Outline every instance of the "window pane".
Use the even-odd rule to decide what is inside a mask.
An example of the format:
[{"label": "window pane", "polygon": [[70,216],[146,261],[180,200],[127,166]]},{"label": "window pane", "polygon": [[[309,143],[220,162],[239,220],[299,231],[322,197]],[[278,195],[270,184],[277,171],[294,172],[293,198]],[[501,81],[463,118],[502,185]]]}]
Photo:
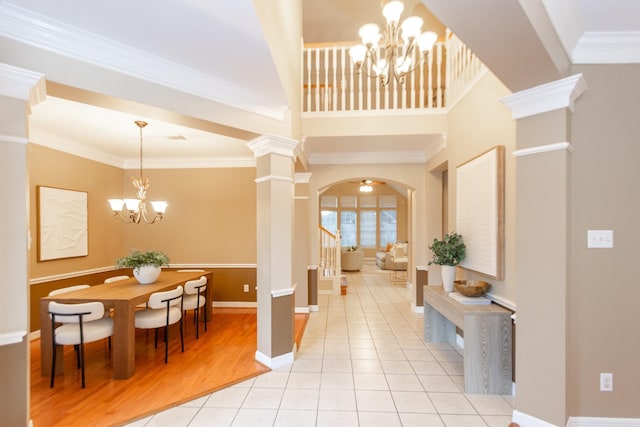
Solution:
[{"label": "window pane", "polygon": [[364,196],[360,196],[360,206],[364,208],[373,208],[377,207],[377,197],[374,195],[362,195]]},{"label": "window pane", "polygon": [[357,230],[356,211],[341,211],[340,215],[341,245],[344,246],[357,246]]},{"label": "window pane", "polygon": [[392,243],[396,242],[397,236],[396,209],[392,210],[380,210],[380,239],[382,247],[388,243],[388,242]]},{"label": "window pane", "polygon": [[341,208],[356,208],[357,206],[357,196],[341,196],[340,200],[340,204]]},{"label": "window pane", "polygon": [[337,229],[337,211],[323,210],[321,212],[321,225],[326,229],[332,233],[336,235]]},{"label": "window pane", "polygon": [[324,208],[337,208],[337,196],[321,196],[321,207]]},{"label": "window pane", "polygon": [[377,224],[376,223],[376,211],[362,210],[360,213],[360,245],[363,247],[376,247]]},{"label": "window pane", "polygon": [[379,196],[379,204],[380,208],[393,208],[397,207],[397,197],[394,195],[383,195]]}]

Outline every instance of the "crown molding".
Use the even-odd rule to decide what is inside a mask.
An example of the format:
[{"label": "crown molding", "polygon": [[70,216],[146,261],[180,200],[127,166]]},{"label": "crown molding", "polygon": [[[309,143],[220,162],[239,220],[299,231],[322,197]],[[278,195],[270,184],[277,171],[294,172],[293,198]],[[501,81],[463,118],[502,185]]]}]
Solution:
[{"label": "crown molding", "polygon": [[609,64],[640,63],[640,32],[586,32],[580,20],[580,13],[574,1],[541,0],[543,5],[567,55],[571,58],[572,64]]},{"label": "crown molding", "polygon": [[294,173],[294,179],[296,184],[308,184],[310,181],[312,174],[311,172],[301,172],[297,173]]},{"label": "crown molding", "polygon": [[[33,128],[29,142],[55,150],[94,161],[123,169],[137,169],[139,165],[139,158],[124,159],[70,140],[61,138],[56,135],[41,131]],[[256,164],[255,159],[250,156],[237,157],[196,157],[174,158],[144,158],[144,169],[187,169],[210,168],[253,168]],[[7,142],[22,142],[22,140],[14,138],[16,140],[7,140]],[[1,134],[0,140],[3,140]]]},{"label": "crown molding", "polygon": [[31,143],[87,159],[119,168],[124,168],[124,160],[119,157],[111,155],[104,151],[96,149],[70,139],[62,138],[60,136],[32,127],[29,139]]},{"label": "crown molding", "polygon": [[640,32],[588,32],[583,34],[572,53],[572,62],[575,64],[621,64],[640,63]]},{"label": "crown molding", "polygon": [[[174,158],[144,158],[144,169],[188,169],[211,168],[252,168],[256,166],[256,162],[254,158],[249,156],[240,156],[236,157],[196,157]],[[139,159],[126,159],[122,167],[125,169],[135,169],[139,168]]]},{"label": "crown molding", "polygon": [[24,69],[6,64],[0,63],[0,95],[21,100],[28,101],[30,107],[35,105],[45,100],[46,96],[46,83],[43,74]]},{"label": "crown molding", "polygon": [[513,119],[519,119],[564,108],[568,108],[573,112],[575,100],[586,91],[587,87],[586,82],[582,74],[577,74],[572,76],[528,89],[513,94],[500,99],[511,111]]},{"label": "crown molding", "polygon": [[269,154],[277,154],[289,157],[296,158],[298,155],[298,150],[299,142],[295,140],[275,135],[262,135],[246,143],[247,147],[251,149],[254,153],[255,158],[257,158]]},{"label": "crown molding", "polygon": [[201,72],[106,38],[33,12],[9,2],[0,2],[0,35],[30,45],[64,56],[138,78],[249,112],[284,122],[287,106],[273,106],[272,102],[261,94]]},{"label": "crown molding", "polygon": [[426,154],[422,151],[400,151],[388,152],[352,152],[330,153],[312,153],[308,159],[308,163],[314,165],[347,164],[386,164],[409,163],[425,163],[427,159]]},{"label": "crown molding", "polygon": [[579,18],[580,14],[574,1],[541,0],[543,5],[568,57],[571,57],[573,51],[578,44],[580,38],[584,32],[583,26]]}]

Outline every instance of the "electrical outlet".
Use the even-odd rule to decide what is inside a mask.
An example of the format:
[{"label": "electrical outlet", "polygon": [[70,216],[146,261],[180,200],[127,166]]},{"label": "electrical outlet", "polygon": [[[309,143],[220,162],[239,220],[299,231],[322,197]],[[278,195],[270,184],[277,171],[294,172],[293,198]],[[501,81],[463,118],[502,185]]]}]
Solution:
[{"label": "electrical outlet", "polygon": [[611,373],[600,373],[600,391],[613,391],[613,374]]},{"label": "electrical outlet", "polygon": [[243,290],[245,291],[243,292],[249,292],[249,286],[248,284],[244,284]]}]

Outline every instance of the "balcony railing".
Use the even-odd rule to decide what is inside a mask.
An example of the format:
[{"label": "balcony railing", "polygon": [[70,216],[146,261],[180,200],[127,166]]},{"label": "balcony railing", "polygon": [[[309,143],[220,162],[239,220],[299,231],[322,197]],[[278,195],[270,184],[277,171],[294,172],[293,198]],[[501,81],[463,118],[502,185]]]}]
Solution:
[{"label": "balcony railing", "polygon": [[449,107],[463,95],[483,69],[482,62],[454,35],[448,30],[444,41],[437,42],[421,64],[410,74],[402,84],[394,80],[387,85],[380,85],[377,79],[370,78],[363,73],[358,73],[348,54],[351,45],[331,46],[305,46],[303,53],[303,113],[353,112],[368,111],[415,110],[436,109]]}]

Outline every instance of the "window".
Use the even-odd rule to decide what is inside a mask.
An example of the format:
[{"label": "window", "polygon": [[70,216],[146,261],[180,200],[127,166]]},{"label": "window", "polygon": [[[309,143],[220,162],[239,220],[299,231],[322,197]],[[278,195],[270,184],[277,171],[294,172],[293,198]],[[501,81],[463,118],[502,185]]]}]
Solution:
[{"label": "window", "polygon": [[380,211],[380,246],[384,246],[388,243],[392,243],[396,242],[397,238],[397,230],[396,217],[397,213],[396,209],[390,210],[385,209]]},{"label": "window", "polygon": [[376,220],[377,216],[377,212],[374,210],[360,210],[360,243],[362,247],[377,247],[377,222]]},{"label": "window", "polygon": [[328,196],[321,196],[320,202],[321,212],[321,225],[330,232],[335,234],[337,230],[340,230],[342,246],[358,246],[368,248],[375,248],[383,246],[388,242],[397,242],[397,195],[374,195],[368,194],[366,195]]},{"label": "window", "polygon": [[357,239],[357,220],[356,211],[344,211],[344,210],[340,212],[341,246],[358,246]]},{"label": "window", "polygon": [[321,224],[325,229],[334,234],[336,234],[337,230],[337,211],[325,210],[321,210]]}]

